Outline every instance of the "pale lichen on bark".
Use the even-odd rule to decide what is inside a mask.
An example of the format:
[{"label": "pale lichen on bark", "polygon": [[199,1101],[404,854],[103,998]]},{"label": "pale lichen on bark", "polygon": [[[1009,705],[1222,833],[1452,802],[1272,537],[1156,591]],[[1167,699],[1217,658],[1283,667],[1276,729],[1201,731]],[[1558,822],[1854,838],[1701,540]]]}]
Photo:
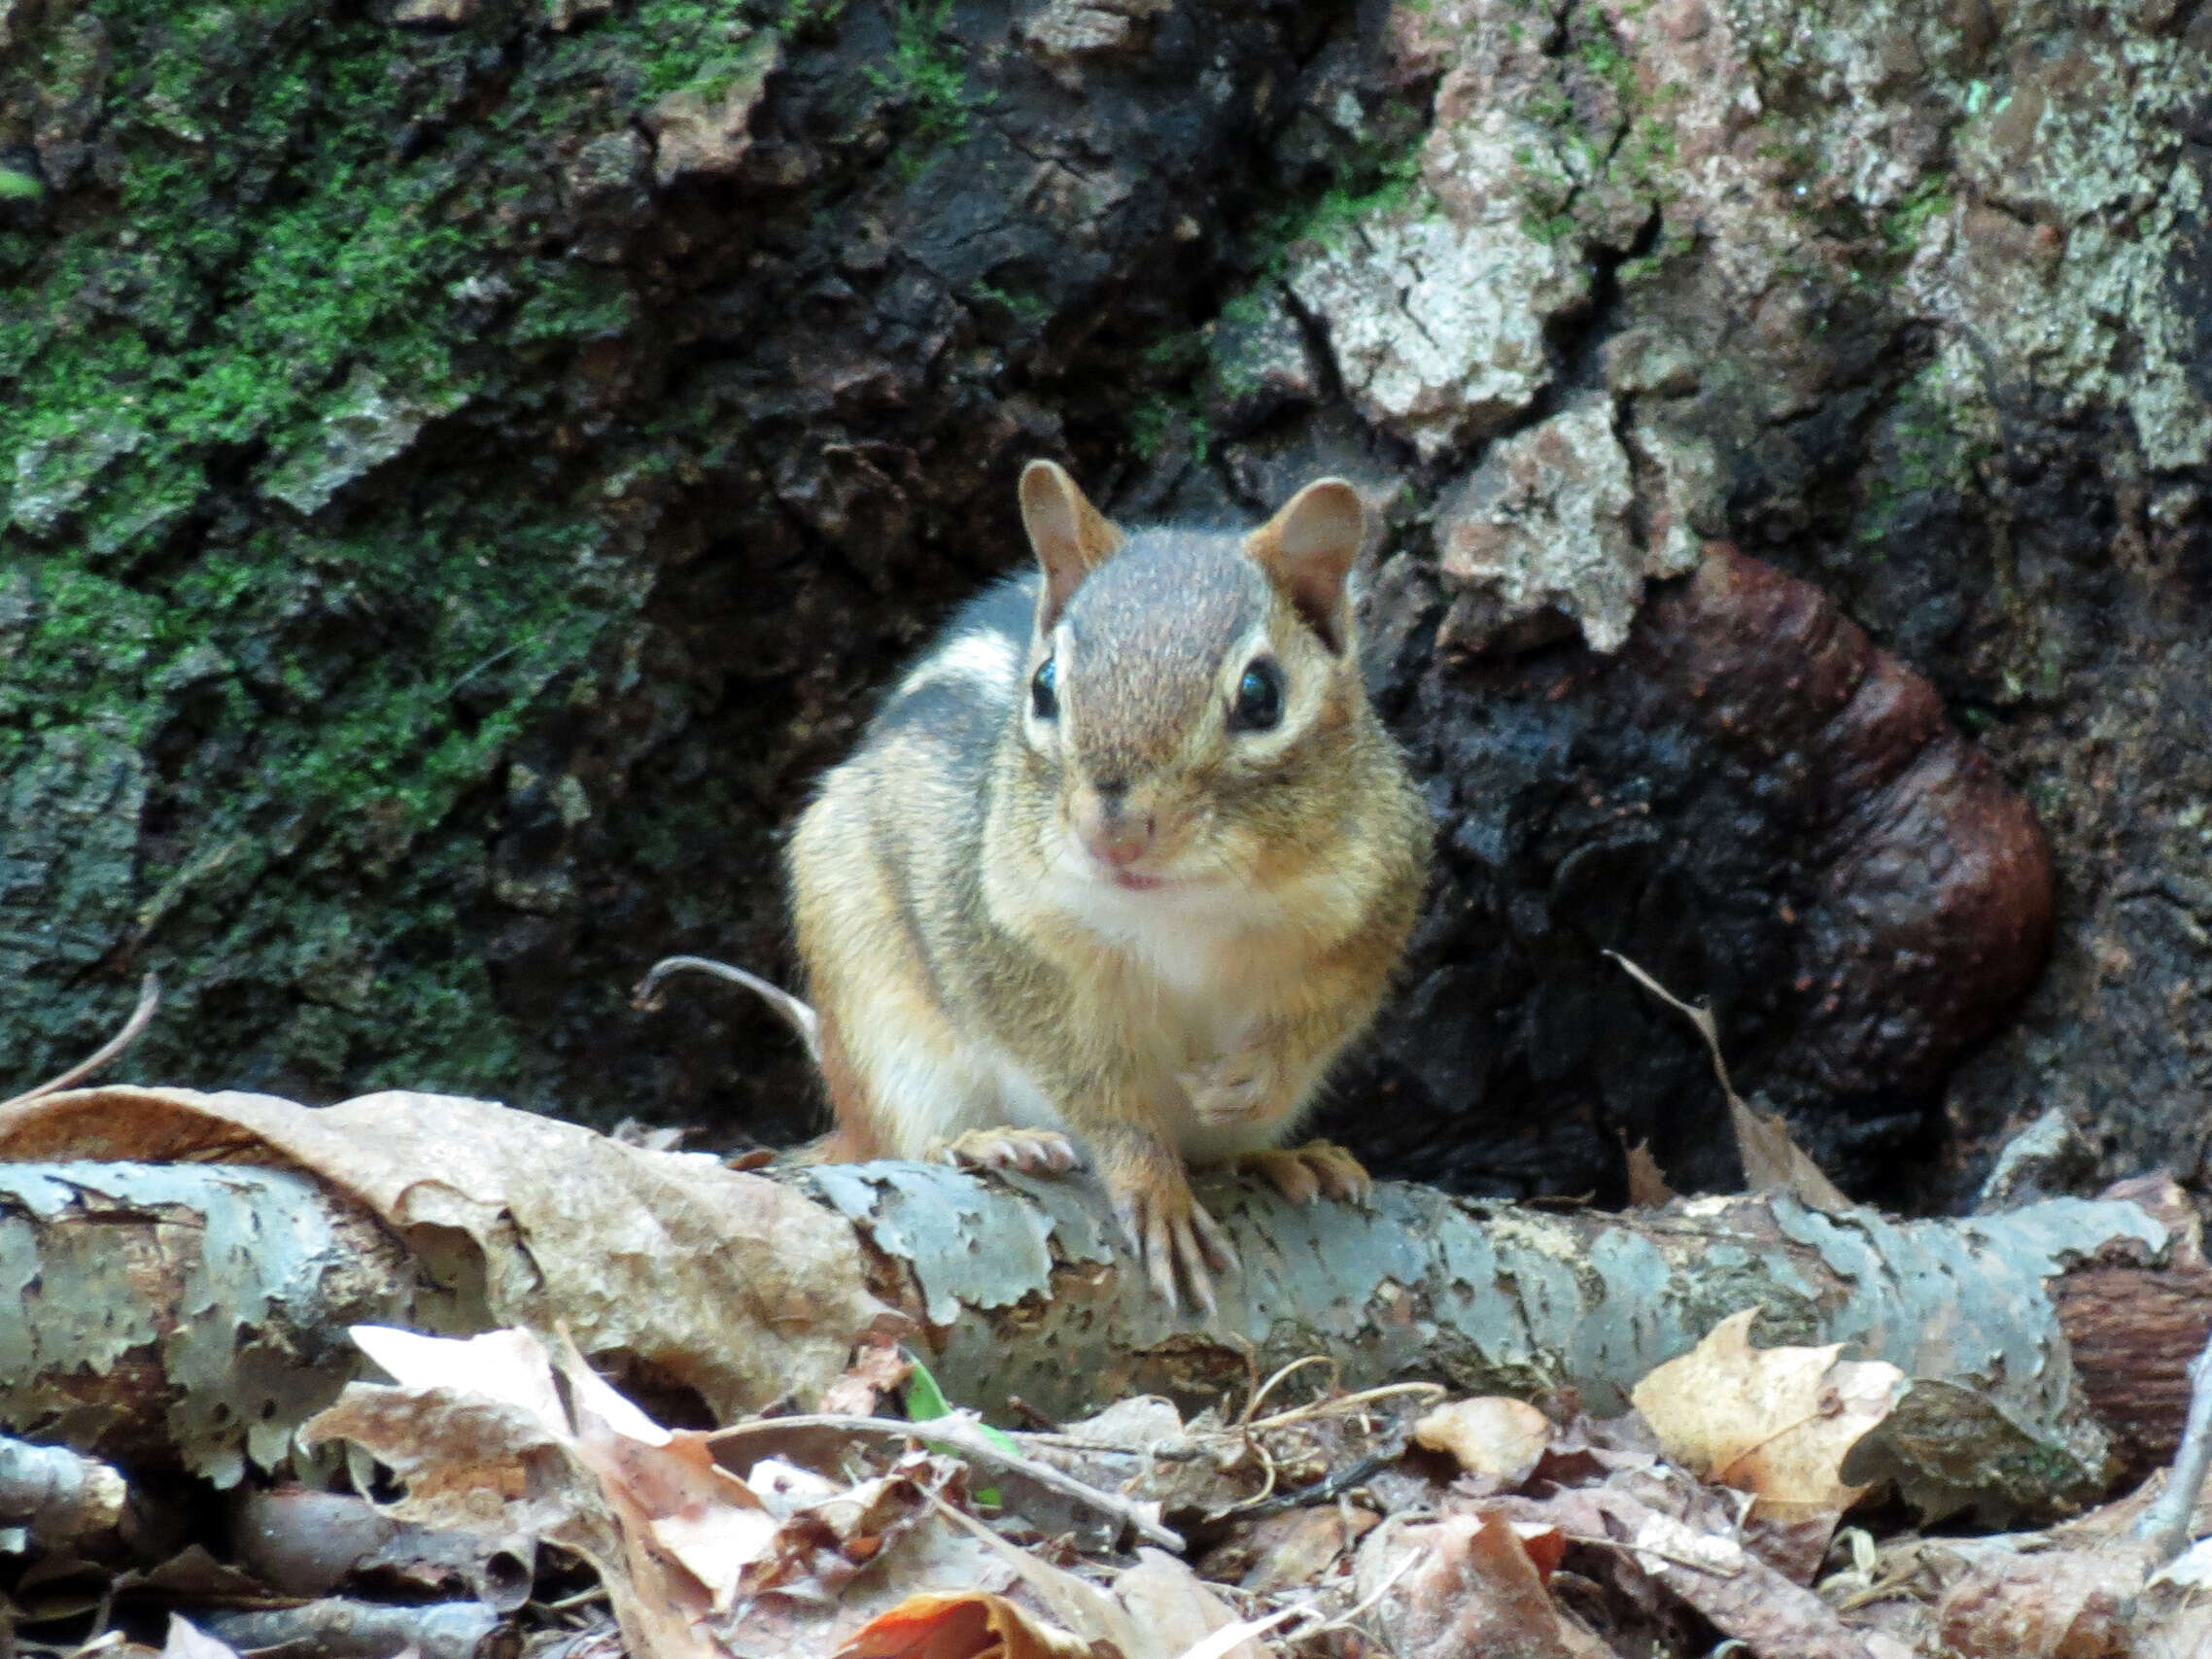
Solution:
[{"label": "pale lichen on bark", "polygon": [[1543,1394],[1569,1388],[1601,1416],[1625,1409],[1630,1387],[1737,1309],[1761,1306],[1761,1341],[1846,1342],[1856,1357],[1890,1361],[1926,1391],[1862,1457],[1932,1513],[1976,1503],[1994,1513],[2086,1497],[2107,1478],[2106,1437],[2086,1412],[2045,1281],[2105,1254],[2155,1261],[2169,1243],[2164,1226],[2132,1203],[2059,1199],[1970,1222],[1897,1222],[1864,1209],[1828,1217],[1781,1196],[1700,1200],[1618,1217],[1479,1204],[1408,1185],[1383,1184],[1369,1207],[1298,1206],[1247,1183],[1200,1183],[1200,1196],[1231,1231],[1243,1268],[1220,1280],[1217,1317],[1179,1316],[1144,1289],[1080,1182],[995,1182],[940,1166],[880,1163],[807,1175],[906,1274],[927,1325],[932,1367],[951,1397],[995,1412],[1013,1396],[1051,1415],[1076,1417],[1134,1391],[1231,1399],[1250,1377],[1313,1354],[1329,1357],[1346,1388],[1422,1377],[1469,1393]]},{"label": "pale lichen on bark", "polygon": [[222,1487],[235,1485],[251,1465],[267,1471],[288,1465],[293,1427],[332,1400],[356,1364],[344,1328],[356,1321],[410,1323],[417,1315],[418,1285],[405,1254],[363,1217],[331,1203],[314,1179],[296,1171],[242,1167],[85,1162],[6,1165],[0,1175],[0,1420],[86,1451],[165,1449],[177,1464]]}]

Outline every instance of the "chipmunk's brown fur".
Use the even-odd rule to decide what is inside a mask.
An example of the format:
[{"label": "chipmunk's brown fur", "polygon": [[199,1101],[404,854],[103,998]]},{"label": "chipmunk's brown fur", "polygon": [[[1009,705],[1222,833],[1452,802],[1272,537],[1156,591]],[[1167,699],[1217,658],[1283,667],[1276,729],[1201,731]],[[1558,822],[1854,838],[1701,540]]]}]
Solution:
[{"label": "chipmunk's brown fur", "polygon": [[1363,691],[1345,579],[1363,537],[1359,498],[1340,480],[1318,481],[1250,536],[1167,529],[1123,533],[1102,517],[1057,466],[1038,461],[1023,472],[1020,501],[1040,571],[1000,584],[960,613],[892,693],[854,755],[832,772],[799,824],[789,853],[799,942],[821,1024],[822,1062],[838,1127],[815,1151],[826,1159],[953,1155],[1029,1169],[1071,1169],[1087,1153],[1170,1301],[1178,1272],[1210,1307],[1209,1266],[1234,1262],[1226,1236],[1191,1193],[1185,1161],[1239,1161],[1262,1168],[1290,1195],[1365,1194],[1366,1174],[1338,1148],[1280,1150],[1337,1053],[1371,1018],[1411,925],[1425,884],[1431,830],[1421,797]]}]

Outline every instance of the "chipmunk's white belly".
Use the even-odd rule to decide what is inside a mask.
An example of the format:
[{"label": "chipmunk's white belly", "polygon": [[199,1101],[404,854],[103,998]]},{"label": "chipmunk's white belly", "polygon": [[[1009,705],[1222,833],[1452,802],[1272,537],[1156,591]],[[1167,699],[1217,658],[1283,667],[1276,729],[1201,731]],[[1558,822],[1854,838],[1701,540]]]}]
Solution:
[{"label": "chipmunk's white belly", "polygon": [[[1214,1158],[1275,1143],[1282,1130],[1275,1122],[1208,1128],[1186,1117],[1186,1076],[1246,1046],[1266,1015],[1294,993],[1302,966],[1342,932],[1330,921],[1344,906],[1340,880],[1331,873],[1262,895],[1239,884],[1181,882],[1149,889],[1126,887],[1077,866],[1054,871],[1044,882],[1044,910],[1072,926],[1055,947],[1075,993],[1064,1017],[1090,1029],[1093,1047],[1136,1065],[1136,1086],[1152,1092],[1188,1156]],[[976,1030],[963,1047],[959,1067],[972,1081],[966,1096],[971,1128],[1004,1124],[1071,1132],[1052,1092],[1013,1050]]]},{"label": "chipmunk's white belly", "polygon": [[1256,927],[1251,900],[1219,886],[1175,886],[1147,890],[1125,888],[1110,882],[1077,879],[1059,882],[1059,909],[1125,966],[1111,982],[1130,1020],[1142,1021],[1150,1004],[1159,1023],[1188,1028],[1192,1036],[1226,1046],[1238,1040],[1256,1012],[1262,986],[1269,978],[1264,926]]}]

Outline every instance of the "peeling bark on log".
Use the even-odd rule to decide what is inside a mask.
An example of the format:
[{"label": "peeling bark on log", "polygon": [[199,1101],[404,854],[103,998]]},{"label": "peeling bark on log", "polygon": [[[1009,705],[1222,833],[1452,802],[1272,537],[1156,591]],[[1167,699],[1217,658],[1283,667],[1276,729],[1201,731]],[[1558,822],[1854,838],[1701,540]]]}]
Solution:
[{"label": "peeling bark on log", "polygon": [[334,1400],[361,1362],[346,1330],[356,1322],[416,1324],[429,1303],[415,1262],[368,1216],[331,1198],[313,1178],[295,1171],[238,1166],[71,1162],[0,1164],[0,1419],[9,1431],[139,1469],[185,1468],[225,1488],[242,1477],[247,1460],[274,1469],[289,1456],[293,1427]]},{"label": "peeling bark on log", "polygon": [[[2093,1403],[2127,1398],[2128,1379],[2078,1373],[2049,1285],[2071,1271],[2161,1271],[2173,1233],[2156,1215],[2131,1201],[2055,1199],[1979,1221],[1899,1223],[1863,1211],[1830,1217],[1778,1196],[1703,1200],[1620,1217],[1477,1204],[1420,1188],[1386,1185],[1367,1209],[1294,1206],[1246,1183],[1205,1189],[1245,1258],[1212,1321],[1171,1316],[1132,1269],[1086,1183],[989,1181],[936,1165],[884,1164],[812,1169],[791,1178],[850,1222],[869,1248],[870,1288],[918,1320],[937,1374],[952,1398],[996,1412],[1013,1396],[1067,1416],[1137,1391],[1162,1391],[1187,1400],[1239,1399],[1255,1372],[1316,1352],[1335,1360],[1347,1388],[1416,1376],[1470,1392],[1577,1391],[1593,1410],[1620,1410],[1629,1385],[1738,1308],[1762,1307],[1761,1342],[1847,1342],[1918,1380],[1852,1477],[1891,1477],[1927,1508],[2036,1509],[2094,1495],[2111,1474],[2110,1441]],[[301,1175],[240,1166],[12,1165],[0,1169],[0,1245],[20,1296],[0,1305],[1,1426],[128,1460],[179,1463],[227,1484],[253,1461],[280,1463],[294,1425],[330,1399],[358,1366],[344,1328],[364,1320],[453,1329],[452,1306],[433,1297],[389,1234]]]},{"label": "peeling bark on log", "polygon": [[1854,1458],[1849,1479],[1895,1479],[1911,1501],[1937,1514],[1973,1503],[1992,1514],[2088,1500],[2110,1479],[2109,1441],[2088,1408],[2045,1282],[2097,1260],[2153,1265],[2170,1245],[2171,1228],[2134,1202],[2056,1198],[1987,1219],[1901,1223],[1865,1210],[1826,1216],[1780,1195],[1694,1200],[1642,1214],[1552,1213],[1474,1202],[1418,1187],[1385,1183],[1366,1210],[1295,1206],[1249,1183],[1205,1187],[1202,1196],[1233,1235],[1245,1267],[1221,1287],[1220,1316],[1203,1324],[1173,1318],[1123,1268],[1111,1227],[1081,1184],[1018,1180],[1025,1204],[972,1176],[927,1164],[816,1167],[806,1178],[869,1235],[912,1289],[903,1304],[932,1328],[934,1370],[950,1397],[996,1411],[1010,1394],[1048,1413],[1072,1415],[1134,1392],[1156,1391],[1188,1400],[1234,1396],[1250,1376],[1313,1352],[1330,1356],[1351,1388],[1398,1378],[1434,1378],[1461,1392],[1531,1395],[1570,1387],[1599,1415],[1625,1409],[1628,1387],[1739,1308],[1761,1306],[1760,1344],[1849,1342],[1861,1357],[1890,1361],[1917,1381],[1908,1399]]}]

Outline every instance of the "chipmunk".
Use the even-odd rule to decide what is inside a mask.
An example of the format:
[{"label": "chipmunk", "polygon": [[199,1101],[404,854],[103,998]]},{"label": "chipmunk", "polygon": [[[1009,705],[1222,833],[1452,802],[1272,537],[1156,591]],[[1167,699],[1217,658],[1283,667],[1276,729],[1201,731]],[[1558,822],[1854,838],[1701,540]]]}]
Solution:
[{"label": "chipmunk", "polygon": [[1425,893],[1432,829],[1422,796],[1364,692],[1347,584],[1365,522],[1359,496],[1341,479],[1315,481],[1249,536],[1168,527],[1124,532],[1101,515],[1060,467],[1035,460],[1020,478],[1020,512],[1039,569],[1000,582],[961,610],[889,695],[852,756],[830,772],[795,828],[788,860],[800,951],[819,1017],[819,1054],[837,1127],[809,1153],[813,1161],[935,1156],[1037,1173],[1094,1166],[1158,1294],[1176,1306],[1178,1276],[1208,1312],[1216,1308],[1211,1272],[1237,1266],[1228,1236],[1192,1193],[1186,1160],[1255,1168],[1294,1200],[1367,1196],[1371,1180],[1349,1153],[1324,1142],[1283,1149],[1326,1071],[1376,1010]]}]

